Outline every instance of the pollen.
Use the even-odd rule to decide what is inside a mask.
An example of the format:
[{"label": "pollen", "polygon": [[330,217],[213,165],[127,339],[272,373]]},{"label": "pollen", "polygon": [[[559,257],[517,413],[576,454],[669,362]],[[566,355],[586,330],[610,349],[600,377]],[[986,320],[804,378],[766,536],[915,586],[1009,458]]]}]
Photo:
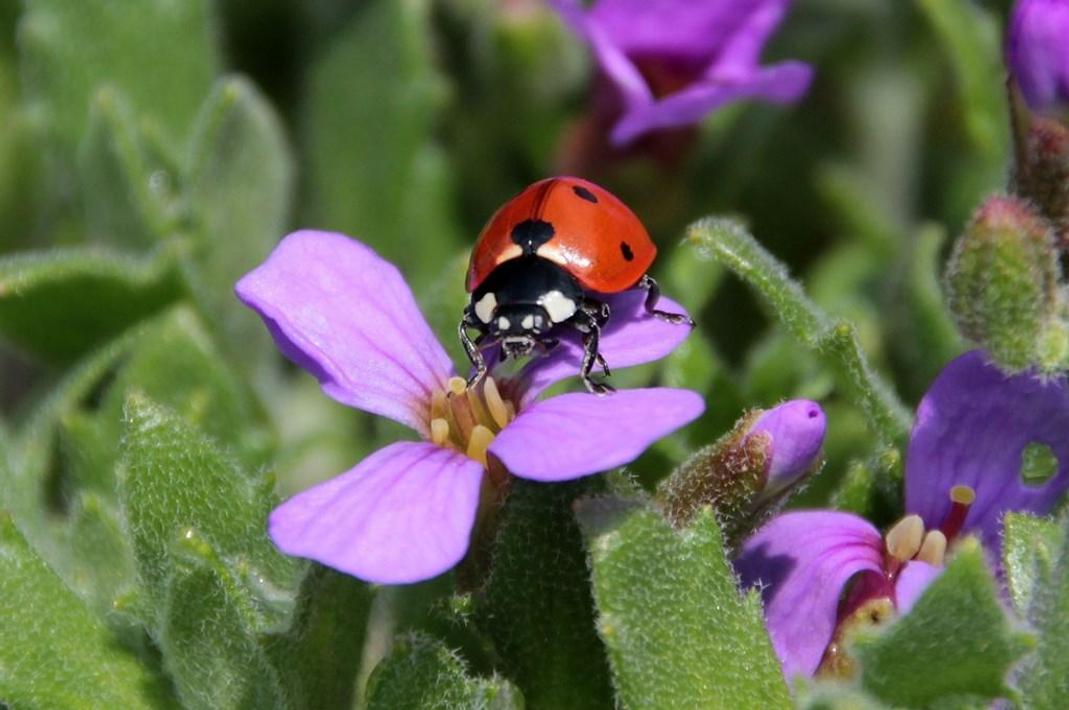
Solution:
[{"label": "pollen", "polygon": [[451,377],[444,388],[432,394],[428,423],[430,438],[433,443],[460,452],[488,467],[488,448],[498,433],[514,419],[516,414],[515,404],[503,396],[495,380],[487,375],[480,384],[469,388],[462,377]]}]

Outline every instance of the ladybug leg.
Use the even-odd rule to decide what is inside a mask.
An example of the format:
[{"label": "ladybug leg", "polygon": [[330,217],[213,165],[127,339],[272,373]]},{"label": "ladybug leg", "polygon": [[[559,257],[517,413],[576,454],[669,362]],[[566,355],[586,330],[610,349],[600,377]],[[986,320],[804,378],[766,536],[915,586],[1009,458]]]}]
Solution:
[{"label": "ladybug leg", "polygon": [[692,327],[695,325],[694,321],[685,314],[673,313],[657,309],[656,305],[660,298],[661,294],[659,286],[655,280],[648,275],[644,275],[637,284],[638,287],[646,290],[647,294],[645,302],[645,310],[649,314],[673,324],[686,324]]},{"label": "ladybug leg", "polygon": [[584,351],[580,369],[580,376],[584,385],[589,392],[596,395],[606,395],[616,390],[608,384],[596,382],[592,379],[591,374],[595,363],[600,364],[607,376],[609,372],[606,362],[598,350],[600,334],[600,324],[597,317],[584,307],[578,312],[575,327],[583,336]]},{"label": "ladybug leg", "polygon": [[481,331],[475,342],[470,338],[469,328],[479,328],[480,324],[473,319],[470,309],[465,309],[464,316],[458,325],[458,335],[466,353],[475,371],[467,381],[467,388],[478,384],[486,376],[488,368],[479,346],[487,333]]}]

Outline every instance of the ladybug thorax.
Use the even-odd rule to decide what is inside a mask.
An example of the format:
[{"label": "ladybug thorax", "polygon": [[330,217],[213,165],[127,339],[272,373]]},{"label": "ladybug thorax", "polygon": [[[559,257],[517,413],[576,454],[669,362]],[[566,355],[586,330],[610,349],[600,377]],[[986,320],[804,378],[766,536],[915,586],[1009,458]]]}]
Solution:
[{"label": "ladybug thorax", "polygon": [[495,269],[472,294],[471,307],[475,316],[491,335],[505,339],[512,337],[537,337],[547,334],[558,325],[572,319],[582,303],[585,294],[574,278],[553,262],[536,256],[525,256],[504,262]]}]

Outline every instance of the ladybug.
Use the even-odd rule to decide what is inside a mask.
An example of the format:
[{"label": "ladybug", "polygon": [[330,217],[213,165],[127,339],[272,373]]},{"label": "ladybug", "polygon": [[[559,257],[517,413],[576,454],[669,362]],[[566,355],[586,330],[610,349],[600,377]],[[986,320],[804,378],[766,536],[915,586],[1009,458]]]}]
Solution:
[{"label": "ladybug", "polygon": [[[482,350],[499,344],[501,360],[547,352],[558,344],[560,334],[569,328],[581,334],[584,350],[579,374],[586,389],[597,395],[614,391],[609,385],[592,380],[591,372],[596,362],[608,377],[610,368],[598,350],[600,331],[610,317],[609,305],[598,297],[637,288],[646,290],[645,311],[672,324],[694,324],[686,315],[657,310],[660,291],[655,281],[646,273],[656,257],[656,247],[639,218],[621,201],[599,185],[574,177],[553,177],[532,184],[501,207],[484,226],[470,258],[466,287],[471,296],[458,328],[460,339],[475,370],[468,386],[478,384],[488,370]],[[477,331],[474,341],[469,331]]]}]

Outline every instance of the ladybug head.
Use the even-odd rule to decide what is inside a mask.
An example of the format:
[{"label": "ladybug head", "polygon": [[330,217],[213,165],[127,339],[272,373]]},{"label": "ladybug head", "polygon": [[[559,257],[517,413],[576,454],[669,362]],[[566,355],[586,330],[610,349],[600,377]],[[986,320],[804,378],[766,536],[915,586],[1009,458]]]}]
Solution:
[{"label": "ladybug head", "polygon": [[502,305],[497,308],[487,330],[492,338],[500,342],[507,358],[517,358],[531,354],[535,347],[554,325],[545,309],[538,304],[520,304]]}]

